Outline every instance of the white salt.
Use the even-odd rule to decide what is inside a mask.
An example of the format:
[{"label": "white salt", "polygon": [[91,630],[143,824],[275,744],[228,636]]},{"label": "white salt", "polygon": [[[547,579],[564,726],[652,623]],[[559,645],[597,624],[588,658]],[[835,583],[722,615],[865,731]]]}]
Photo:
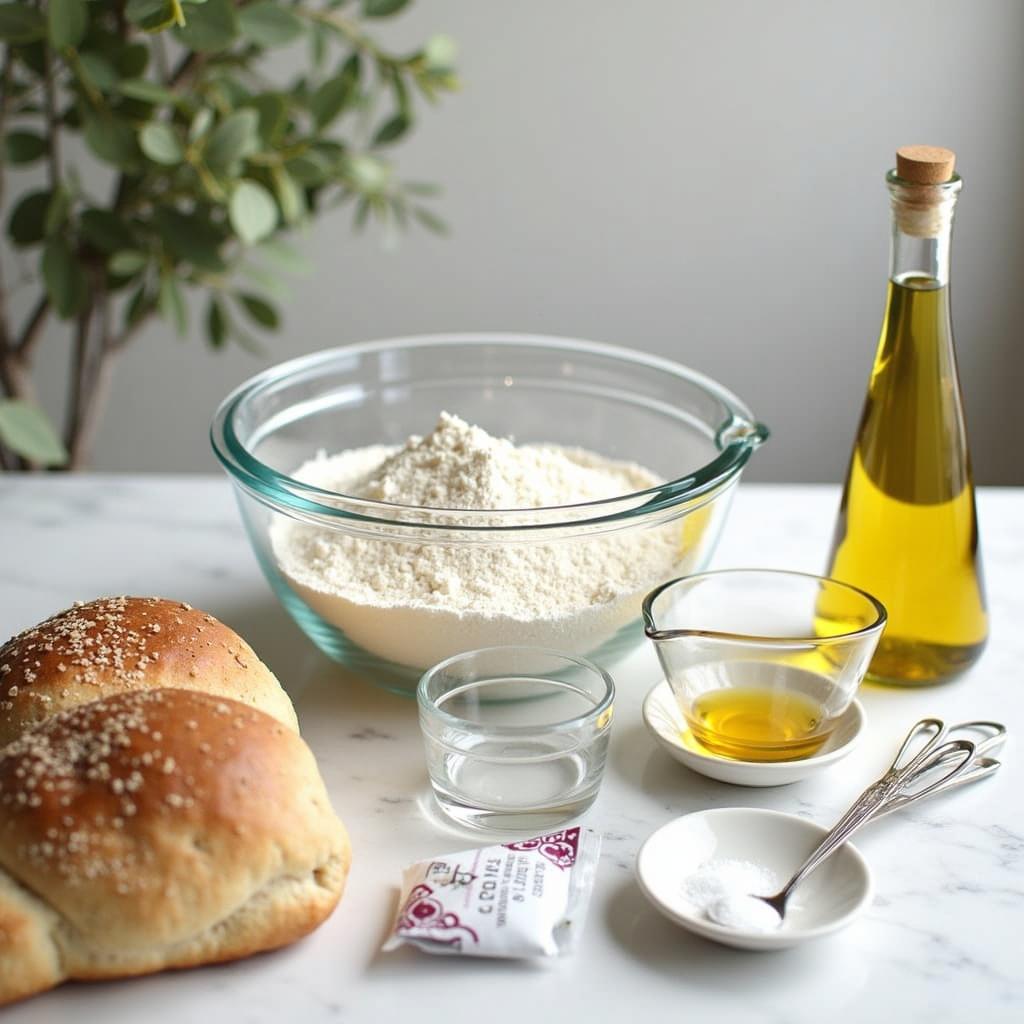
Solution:
[{"label": "white salt", "polygon": [[681,894],[693,909],[716,923],[746,931],[771,931],[780,925],[782,919],[767,903],[750,897],[773,895],[780,887],[780,881],[773,871],[751,862],[732,859],[705,862],[696,872],[684,878]]},{"label": "white salt", "polygon": [[775,908],[754,895],[742,894],[731,894],[716,901],[706,909],[706,915],[717,924],[742,931],[760,933],[773,931],[780,927],[783,920]]}]

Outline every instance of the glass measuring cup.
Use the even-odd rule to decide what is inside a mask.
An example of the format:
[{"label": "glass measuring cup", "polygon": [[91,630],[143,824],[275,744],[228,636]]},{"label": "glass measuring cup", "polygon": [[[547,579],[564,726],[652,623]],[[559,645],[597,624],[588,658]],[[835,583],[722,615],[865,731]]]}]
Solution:
[{"label": "glass measuring cup", "polygon": [[746,761],[784,761],[812,755],[825,743],[861,683],[886,621],[885,608],[868,593],[838,581],[808,574],[775,570],[741,569],[704,573],[673,580],[653,590],[642,603],[645,633],[653,643],[681,712],[698,744],[721,756]]}]

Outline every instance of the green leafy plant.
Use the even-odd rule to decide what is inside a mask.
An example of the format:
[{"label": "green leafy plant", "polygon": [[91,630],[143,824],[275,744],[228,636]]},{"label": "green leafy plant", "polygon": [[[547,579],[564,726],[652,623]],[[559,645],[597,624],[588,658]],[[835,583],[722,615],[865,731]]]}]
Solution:
[{"label": "green leafy plant", "polygon": [[[411,53],[392,54],[373,38],[373,23],[401,12],[410,0],[46,0],[0,4],[0,208],[6,209],[5,238],[13,251],[4,263],[21,271],[0,282],[0,461],[3,468],[80,467],[87,461],[116,356],[154,316],[168,320],[182,336],[192,331],[188,311],[199,305],[206,338],[215,349],[233,342],[258,348],[251,330],[275,330],[281,321],[273,289],[279,271],[301,271],[303,259],[287,235],[335,204],[350,204],[356,229],[373,219],[400,229],[414,220],[430,231],[443,231],[443,224],[425,204],[435,192],[434,186],[400,181],[387,154],[414,127],[416,95],[428,101],[457,88],[452,40],[438,35]],[[70,365],[66,421],[60,434],[34,400],[32,359],[51,316],[69,323]],[[305,73],[284,85],[274,82],[268,50],[306,45]],[[73,151],[100,165],[108,179],[98,192],[67,156]],[[5,186],[22,165],[38,166],[24,190],[7,202]],[[15,325],[12,303],[21,287],[38,289]]]}]

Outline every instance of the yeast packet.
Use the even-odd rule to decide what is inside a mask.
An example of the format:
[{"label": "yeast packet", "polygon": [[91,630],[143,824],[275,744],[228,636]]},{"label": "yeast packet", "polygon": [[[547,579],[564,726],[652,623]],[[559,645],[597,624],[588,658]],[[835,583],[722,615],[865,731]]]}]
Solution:
[{"label": "yeast packet", "polygon": [[573,827],[527,840],[480,848],[412,864],[405,869],[396,921],[383,949],[387,952],[408,943],[433,954],[517,958],[567,955],[574,950],[580,937],[600,855],[601,836],[591,829]]}]

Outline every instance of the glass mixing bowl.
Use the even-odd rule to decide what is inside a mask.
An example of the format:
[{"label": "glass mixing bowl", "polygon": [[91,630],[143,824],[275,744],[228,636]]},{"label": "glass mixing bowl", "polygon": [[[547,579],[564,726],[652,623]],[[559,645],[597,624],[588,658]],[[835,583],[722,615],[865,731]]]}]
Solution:
[{"label": "glass mixing bowl", "polygon": [[[750,455],[768,435],[737,396],[699,373],[667,360],[608,345],[566,339],[508,334],[454,334],[393,339],[345,346],[288,361],[251,378],[223,401],[211,426],[212,447],[234,483],[242,517],[261,568],[284,606],[320,650],[377,684],[411,694],[423,669],[464,650],[510,643],[553,647],[607,661],[642,640],[641,600],[655,585],[705,567],[727,514],[730,495]],[[645,467],[665,481],[641,491],[599,501],[537,509],[474,511],[426,508],[375,501],[318,488],[292,475],[314,455],[373,445],[400,446],[410,435],[430,432],[443,409],[515,443],[547,443],[584,449]],[[373,595],[346,591],[343,559],[355,559],[364,567],[397,552],[413,569],[422,555],[438,556],[438,544],[452,550],[452,572],[439,593],[411,603],[383,582]],[[501,579],[532,572],[539,586],[565,593],[557,613],[531,617],[518,608],[511,588],[507,606],[482,612],[449,598],[463,584],[460,575]],[[311,577],[289,554],[296,539],[340,562],[329,582]],[[595,577],[610,557],[630,579],[616,588]]]}]

